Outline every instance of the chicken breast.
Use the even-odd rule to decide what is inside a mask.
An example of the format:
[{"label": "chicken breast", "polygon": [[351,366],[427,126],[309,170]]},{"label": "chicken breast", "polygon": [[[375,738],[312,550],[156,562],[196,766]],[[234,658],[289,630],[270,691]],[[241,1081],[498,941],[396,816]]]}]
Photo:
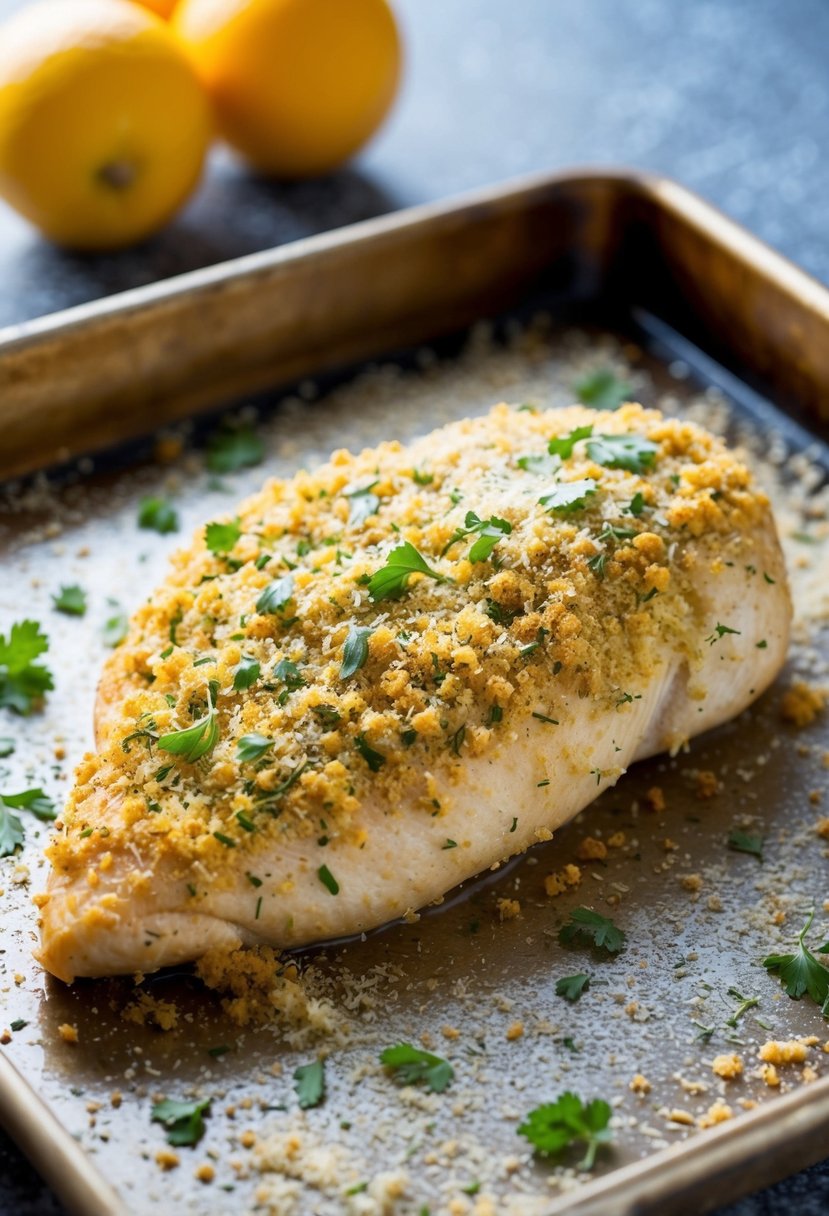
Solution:
[{"label": "chicken breast", "polygon": [[790,612],[784,567],[768,503],[743,465],[701,428],[631,404],[609,414],[576,407],[536,414],[500,405],[484,417],[447,426],[406,448],[391,442],[356,456],[341,451],[316,472],[269,483],[231,518],[211,522],[174,558],[168,579],[134,615],[127,639],[103,670],[97,713],[98,751],[80,762],[73,792],[47,852],[53,866],[42,903],[42,965],[61,979],[145,971],[198,958],[211,947],[255,942],[290,947],[365,931],[429,903],[463,881],[544,839],[639,759],[678,745],[740,712],[767,687],[785,659]]}]

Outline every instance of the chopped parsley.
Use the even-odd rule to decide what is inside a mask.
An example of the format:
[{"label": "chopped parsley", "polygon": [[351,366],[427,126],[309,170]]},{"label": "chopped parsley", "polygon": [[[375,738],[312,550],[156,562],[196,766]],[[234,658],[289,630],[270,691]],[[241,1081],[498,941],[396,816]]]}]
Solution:
[{"label": "chopped parsley", "polygon": [[579,402],[596,409],[611,411],[616,409],[624,403],[632,399],[633,387],[609,369],[599,369],[587,374],[574,384],[573,389]]},{"label": "chopped parsley", "polygon": [[241,763],[251,762],[260,759],[274,744],[274,740],[256,732],[252,732],[240,738],[237,744],[237,760]]},{"label": "chopped parsley", "polygon": [[444,576],[430,568],[424,558],[410,542],[406,541],[391,551],[384,566],[375,572],[368,581],[368,588],[371,598],[376,602],[388,599],[398,599],[406,592],[411,575],[418,573],[423,574],[439,582],[449,581]]},{"label": "chopped parsley", "polygon": [[16,745],[14,739],[10,737],[0,737],[0,759],[6,758],[14,753]]},{"label": "chopped parsley", "polygon": [[588,973],[580,973],[570,976],[563,977],[556,982],[555,989],[556,995],[562,997],[570,1002],[577,1002],[589,985],[590,977]]},{"label": "chopped parsley", "polygon": [[372,748],[363,735],[357,735],[355,739],[355,744],[360,754],[366,762],[372,772],[378,772],[386,762],[386,756]]},{"label": "chopped parsley", "polygon": [[624,948],[626,938],[625,933],[616,926],[613,921],[586,907],[579,907],[570,912],[570,922],[562,927],[559,933],[559,944],[591,945],[615,955]]},{"label": "chopped parsley", "polygon": [[240,692],[248,689],[260,678],[260,662],[251,656],[242,655],[234,673],[233,682],[234,691]]},{"label": "chopped parsley", "polygon": [[58,594],[51,597],[55,610],[67,615],[76,616],[83,616],[87,609],[87,599],[85,591],[77,584],[65,586],[62,585]]},{"label": "chopped parsley", "polygon": [[[763,959],[763,966],[771,973],[777,974],[790,998],[798,1000],[806,994],[819,1006],[824,1017],[829,1018],[829,971],[805,944],[804,940],[811,926],[814,913],[810,912],[797,940],[797,950],[791,954],[770,955]],[[817,948],[817,954],[829,955],[829,941]]]},{"label": "chopped parsley", "polygon": [[588,441],[587,448],[588,457],[597,463],[609,468],[618,468],[641,474],[654,465],[659,445],[648,439],[635,434],[606,434],[593,437]]},{"label": "chopped parsley", "polygon": [[540,497],[538,501],[546,510],[563,514],[567,514],[585,508],[587,497],[597,494],[598,487],[596,481],[590,477],[570,482],[558,483],[551,492]]},{"label": "chopped parsley", "polygon": [[762,862],[763,858],[764,837],[760,835],[752,835],[739,830],[733,830],[728,837],[727,844],[730,849],[755,856]]},{"label": "chopped parsley", "polygon": [[563,461],[571,458],[576,443],[589,438],[592,434],[592,425],[577,428],[565,435],[551,439],[548,444],[548,451],[550,455],[559,457]]},{"label": "chopped parsley", "polygon": [[155,1104],[152,1109],[152,1121],[162,1123],[166,1130],[168,1144],[177,1147],[191,1147],[196,1145],[205,1133],[204,1114],[209,1111],[210,1099],[201,1102],[179,1101],[167,1099]]},{"label": "chopped parsley", "polygon": [[308,1109],[318,1106],[323,1100],[325,1093],[325,1080],[324,1061],[319,1059],[309,1064],[298,1066],[294,1072],[295,1091],[297,1095],[298,1103],[301,1109]]},{"label": "chopped parsley", "polygon": [[545,454],[529,454],[518,458],[517,463],[519,468],[536,475],[554,476],[560,467],[561,462],[558,458]]},{"label": "chopped parsley", "polygon": [[24,843],[25,835],[23,826],[19,817],[12,812],[16,810],[27,810],[42,822],[54,821],[57,817],[53,801],[39,787],[11,795],[0,795],[0,857],[12,856]]},{"label": "chopped parsley", "polygon": [[340,890],[339,884],[327,866],[323,865],[318,868],[317,874],[320,881],[326,888],[332,896],[338,895]]},{"label": "chopped parsley", "polygon": [[9,708],[22,715],[28,715],[42,699],[44,694],[54,687],[52,675],[48,669],[33,662],[50,647],[48,638],[40,632],[40,627],[36,621],[25,620],[12,624],[8,639],[0,633],[0,707]]},{"label": "chopped parsley", "polygon": [[499,541],[512,532],[512,526],[507,520],[494,516],[483,520],[473,511],[467,511],[463,528],[457,529],[443,550],[445,554],[453,544],[467,536],[477,533],[478,537],[469,550],[469,559],[474,565],[488,560]]},{"label": "chopped parsley", "polygon": [[261,614],[274,614],[283,612],[294,593],[294,579],[292,574],[287,574],[271,582],[260,594],[256,603],[256,611]]},{"label": "chopped parsley", "polygon": [[212,473],[223,474],[237,471],[243,468],[256,466],[262,461],[264,454],[264,443],[252,428],[243,424],[233,425],[226,423],[215,432],[208,441],[206,457],[206,466]]},{"label": "chopped parsley", "polygon": [[278,704],[284,705],[291,693],[296,691],[305,686],[306,682],[296,663],[284,657],[275,666],[273,670],[274,677],[286,686],[278,697]]},{"label": "chopped parsley", "polygon": [[740,635],[741,631],[734,629],[722,624],[717,623],[714,632],[704,640],[710,645],[714,644],[726,635]]},{"label": "chopped parsley", "polygon": [[119,610],[107,619],[104,624],[102,633],[104,642],[109,648],[114,648],[121,644],[125,638],[128,630],[128,619],[125,613]]},{"label": "chopped parsley", "polygon": [[216,522],[208,523],[205,528],[205,540],[206,546],[214,555],[222,555],[228,553],[234,548],[242,533],[240,521],[238,517],[226,523]]},{"label": "chopped parsley", "polygon": [[402,1085],[409,1085],[423,1082],[432,1093],[443,1093],[454,1079],[454,1070],[451,1064],[443,1058],[416,1047],[409,1043],[403,1042],[384,1050],[380,1055],[380,1061],[392,1074],[396,1082]]},{"label": "chopped parsley", "polygon": [[635,517],[640,517],[644,511],[646,506],[643,494],[638,491],[632,498],[628,508],[628,512]]},{"label": "chopped parsley", "polygon": [[178,531],[179,525],[179,519],[177,513],[171,504],[164,498],[157,496],[150,496],[142,499],[139,505],[138,516],[139,528],[157,531],[161,535]]},{"label": "chopped parsley", "polygon": [[350,678],[365,665],[368,657],[368,641],[374,631],[372,627],[366,627],[350,624],[343,648],[343,658],[339,674],[340,679],[346,680]]},{"label": "chopped parsley", "polygon": [[213,703],[216,689],[212,680],[208,692],[207,709],[205,715],[190,726],[161,736],[158,740],[159,749],[182,757],[189,763],[193,763],[210,753],[219,741],[218,715]]},{"label": "chopped parsley", "polygon": [[595,1099],[586,1104],[574,1093],[566,1091],[555,1102],[541,1105],[530,1112],[516,1131],[531,1143],[535,1151],[545,1156],[555,1155],[575,1143],[585,1143],[586,1152],[578,1167],[583,1170],[589,1170],[593,1167],[598,1148],[609,1143],[613,1137],[609,1125],[612,1112],[611,1106],[603,1100]]}]

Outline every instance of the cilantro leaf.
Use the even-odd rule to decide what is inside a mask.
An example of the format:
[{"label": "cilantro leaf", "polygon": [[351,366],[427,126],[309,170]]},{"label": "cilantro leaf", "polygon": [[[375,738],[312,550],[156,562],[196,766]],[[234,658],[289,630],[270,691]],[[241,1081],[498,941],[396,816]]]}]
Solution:
[{"label": "cilantro leaf", "polygon": [[595,479],[587,478],[569,482],[558,483],[551,492],[539,498],[539,502],[546,510],[566,514],[586,508],[586,498],[597,493],[598,487]]},{"label": "cilantro leaf", "polygon": [[233,685],[234,691],[240,692],[248,689],[260,678],[260,662],[253,657],[243,654],[234,672]]},{"label": "cilantro leaf", "polygon": [[256,611],[261,614],[274,614],[283,612],[294,593],[294,580],[292,574],[287,574],[271,582],[260,594],[256,603]]},{"label": "cilantro leaf", "polygon": [[300,1108],[307,1109],[318,1106],[323,1100],[325,1093],[325,1082],[324,1061],[320,1059],[309,1064],[298,1066],[294,1072],[295,1090]]},{"label": "cilantro leaf", "polygon": [[[770,955],[763,959],[763,966],[771,973],[776,973],[784,985],[788,996],[798,1001],[806,993],[820,1007],[824,1017],[829,1017],[829,971],[804,944],[804,939],[811,926],[814,915],[812,911],[798,937],[797,950],[791,954]],[[818,948],[818,953],[825,954],[829,953],[829,941]]]},{"label": "cilantro leaf", "polygon": [[566,1091],[555,1102],[542,1105],[529,1112],[517,1131],[531,1143],[535,1151],[545,1156],[555,1155],[570,1145],[579,1142],[586,1144],[585,1156],[579,1164],[579,1169],[590,1170],[593,1166],[598,1148],[612,1140],[612,1132],[608,1126],[612,1113],[611,1105],[600,1099],[595,1099],[586,1104],[574,1093]]},{"label": "cilantro leaf", "polygon": [[205,528],[205,542],[208,549],[217,556],[228,553],[234,548],[241,535],[241,521],[237,518],[225,523],[215,522],[208,523]]},{"label": "cilantro leaf", "polygon": [[386,1049],[380,1055],[380,1062],[393,1074],[395,1081],[402,1085],[408,1085],[423,1082],[432,1093],[443,1093],[454,1079],[454,1070],[451,1064],[442,1058],[405,1042],[401,1043]]},{"label": "cilantro leaf", "polygon": [[624,403],[632,399],[633,387],[609,369],[599,369],[584,376],[573,386],[578,402],[600,410],[614,410]]},{"label": "cilantro leaf", "polygon": [[166,1099],[153,1105],[151,1119],[164,1125],[167,1135],[167,1141],[171,1146],[180,1147],[195,1146],[205,1133],[204,1114],[209,1111],[210,1099],[201,1102]]},{"label": "cilantro leaf", "polygon": [[213,694],[212,685],[208,692],[208,705],[206,714],[190,726],[161,736],[157,741],[159,749],[181,756],[190,764],[205,756],[215,747],[219,739],[218,717],[213,702]]},{"label": "cilantro leaf", "polygon": [[369,596],[376,602],[388,599],[398,599],[407,591],[410,577],[416,573],[421,573],[439,582],[449,581],[446,577],[430,568],[423,557],[411,543],[407,541],[392,550],[387,557],[386,564],[374,573],[368,581]]},{"label": "cilantro leaf", "polygon": [[764,837],[760,835],[752,835],[739,830],[733,830],[728,837],[727,844],[730,849],[755,856],[762,862],[763,858]]},{"label": "cilantro leaf", "polygon": [[142,499],[139,505],[138,522],[140,528],[155,531],[161,534],[165,534],[177,531],[179,527],[179,521],[177,513],[170,503],[160,496],[150,496]]},{"label": "cilantro leaf", "polygon": [[565,435],[551,439],[548,444],[548,453],[553,456],[557,456],[562,460],[566,460],[571,457],[576,443],[591,437],[593,429],[591,424],[586,426],[577,428]]},{"label": "cilantro leaf", "polygon": [[25,839],[23,827],[20,819],[0,803],[0,858],[13,855],[18,847],[22,847]]},{"label": "cilantro leaf", "polygon": [[67,615],[83,616],[87,608],[87,600],[85,591],[77,584],[66,586],[62,585],[58,594],[52,596],[52,600],[54,609]]},{"label": "cilantro leaf", "polygon": [[111,648],[115,648],[123,642],[126,636],[128,629],[128,620],[127,615],[120,610],[116,613],[107,619],[103,628],[103,640],[105,644]]},{"label": "cilantro leaf", "polygon": [[54,687],[52,676],[47,668],[32,662],[49,648],[48,638],[40,632],[39,623],[29,620],[12,624],[8,639],[0,634],[0,707],[10,708],[22,715],[28,715],[46,691]]},{"label": "cilantro leaf", "polygon": [[351,624],[343,648],[343,659],[339,674],[340,679],[347,680],[364,666],[368,657],[368,640],[374,631],[373,627],[364,627]]},{"label": "cilantro leaf", "polygon": [[571,1002],[576,1002],[589,986],[590,976],[586,973],[581,973],[570,976],[563,977],[556,982],[555,990],[556,994]]},{"label": "cilantro leaf", "polygon": [[254,761],[262,757],[274,744],[274,740],[255,732],[242,736],[237,742],[237,758],[240,763],[244,763]]},{"label": "cilantro leaf", "polygon": [[378,483],[376,479],[366,486],[350,490],[343,491],[344,496],[349,499],[349,525],[358,526],[363,523],[378,511],[380,504],[380,498],[372,492]]},{"label": "cilantro leaf", "polygon": [[587,445],[588,458],[608,468],[618,468],[641,474],[655,463],[659,445],[644,437],[634,434],[603,434],[591,439]]},{"label": "cilantro leaf", "polygon": [[570,912],[570,923],[563,926],[559,933],[559,942],[563,945],[573,944],[584,945],[591,944],[612,954],[619,953],[625,946],[626,934],[616,926],[613,921],[586,907],[579,907]]},{"label": "cilantro leaf", "polygon": [[512,532],[512,525],[507,521],[494,515],[486,520],[479,519],[475,513],[470,511],[466,514],[465,525],[468,531],[478,532],[479,536],[472,546],[469,552],[469,560],[474,564],[483,562],[489,559],[495,547],[504,537]]},{"label": "cilantro leaf", "polygon": [[256,466],[262,461],[264,454],[264,443],[252,428],[243,424],[235,425],[226,423],[215,432],[208,441],[206,457],[206,466],[212,473],[223,474],[237,471],[243,468]]}]

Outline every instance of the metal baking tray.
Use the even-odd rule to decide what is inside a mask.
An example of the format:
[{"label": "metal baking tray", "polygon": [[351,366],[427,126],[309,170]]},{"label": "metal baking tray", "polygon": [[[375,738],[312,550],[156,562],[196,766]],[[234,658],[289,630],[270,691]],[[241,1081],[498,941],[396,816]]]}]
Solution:
[{"label": "metal baking tray", "polygon": [[[206,479],[191,448],[209,424],[186,420],[233,406],[259,415],[269,444],[266,465],[230,479],[234,496],[343,446],[403,438],[501,399],[566,402],[574,367],[622,366],[646,405],[667,397],[678,411],[711,411],[749,446],[794,452],[817,489],[826,466],[825,423],[829,416],[829,292],[676,183],[631,172],[549,175],[404,212],[157,284],[0,332],[0,475],[10,480],[0,502],[1,630],[24,609],[47,624],[58,685],[42,716],[0,725],[19,745],[0,773],[4,789],[46,783],[57,797],[89,742],[101,620],[115,607],[133,608],[161,576],[172,544],[135,533],[135,503],[158,488],[175,495],[184,531],[235,501]],[[810,1050],[817,1079],[772,1091],[753,1073],[757,1046],[769,1038],[829,1034],[815,1006],[788,1000],[757,960],[797,933],[804,909],[825,899],[825,859],[812,830],[829,738],[820,720],[798,733],[779,722],[779,703],[788,675],[740,720],[694,743],[690,755],[640,764],[576,822],[502,872],[469,884],[420,920],[304,956],[338,1000],[370,972],[375,987],[347,1042],[331,1049],[327,1103],[303,1116],[310,1141],[347,1146],[337,1190],[300,1198],[296,1212],[356,1212],[342,1187],[362,1184],[358,1169],[407,1168],[409,1187],[394,1212],[474,1210],[477,1167],[502,1213],[536,1195],[536,1213],[702,1212],[826,1156],[829,1083],[818,1048]],[[183,1212],[277,1211],[265,1150],[240,1148],[240,1130],[279,1134],[295,1116],[290,1074],[316,1047],[296,1048],[269,1028],[240,1033],[187,972],[149,977],[142,990],[178,1003],[179,1026],[166,1034],[120,1017],[133,995],[127,981],[82,982],[69,989],[39,974],[30,957],[35,920],[26,885],[42,886],[41,833],[29,822],[23,872],[7,859],[0,874],[5,921],[0,980],[8,1019],[27,1022],[0,1051],[0,1119],[72,1211],[89,1216],[165,1208]],[[615,1100],[616,1146],[586,1179],[570,1168],[531,1162],[515,1131],[518,1115],[567,1088]],[[405,1097],[372,1066],[379,1045],[425,1033],[456,1063],[457,1085],[444,1102]],[[178,1095],[206,1085],[214,1098],[206,1139],[167,1174],[152,1160],[165,1136],[148,1118],[153,1093]],[[579,902],[613,909],[631,944],[612,964],[569,954],[556,944],[556,928]],[[588,864],[579,890],[550,901],[542,877],[577,857],[583,837],[626,833],[626,847]],[[51,614],[49,594],[70,580],[85,583],[93,606],[82,622]],[[674,1107],[700,1114],[723,1092],[737,1117],[703,1132],[664,1117]],[[728,830],[745,821],[767,838],[767,861],[725,851]],[[586,966],[594,977],[591,992],[572,1007],[553,994],[555,978]],[[821,674],[828,651],[817,625],[800,634],[795,664]],[[743,1078],[718,1082],[709,1059],[734,1050],[747,1060]],[[162,429],[168,456],[184,435],[184,455],[167,466],[152,462],[149,435]],[[722,790],[709,804],[693,793],[698,769],[722,774]],[[784,527],[794,534],[809,504],[803,496],[782,510]],[[825,579],[825,550],[815,542],[799,563]],[[704,898],[695,900],[678,880],[691,871],[705,875]],[[500,923],[497,900],[519,898],[521,915]],[[736,1021],[732,990],[761,998]],[[627,1084],[635,1072],[648,1073],[652,1093],[636,1096]],[[79,1027],[80,1042],[67,1045],[56,1031],[64,1022]],[[192,1177],[204,1161],[216,1169],[209,1185]],[[654,785],[662,791],[665,807],[646,812]],[[394,1125],[382,1141],[373,1134],[381,1115]],[[782,912],[779,928],[763,918],[768,904]],[[786,495],[783,454],[775,487]],[[234,1050],[208,1058],[217,1042]]]}]

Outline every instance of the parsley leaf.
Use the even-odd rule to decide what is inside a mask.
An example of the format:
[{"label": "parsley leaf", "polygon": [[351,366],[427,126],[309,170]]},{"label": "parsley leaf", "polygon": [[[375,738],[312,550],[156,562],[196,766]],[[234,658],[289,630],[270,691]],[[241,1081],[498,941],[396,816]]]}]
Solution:
[{"label": "parsley leaf", "polygon": [[386,756],[372,748],[363,735],[357,735],[355,739],[355,745],[372,772],[377,772],[382,768],[386,761]]},{"label": "parsley leaf", "polygon": [[10,737],[0,737],[0,759],[8,757],[14,753],[16,746],[15,740]]},{"label": "parsley leaf", "polygon": [[179,527],[179,521],[177,513],[170,503],[161,497],[157,496],[150,496],[142,499],[139,505],[138,518],[139,528],[153,530],[161,534],[165,534],[177,531]]},{"label": "parsley leaf", "polygon": [[624,403],[632,399],[633,387],[609,369],[599,369],[584,376],[573,386],[578,402],[600,410],[614,410]]},{"label": "parsley leaf", "polygon": [[634,473],[642,473],[654,464],[659,447],[657,443],[636,434],[614,434],[610,435],[598,435],[587,443],[587,454],[590,459],[606,467],[625,469]]},{"label": "parsley leaf", "polygon": [[0,858],[13,855],[18,847],[23,847],[25,837],[22,823],[18,816],[14,815],[4,804],[0,802]]},{"label": "parsley leaf", "polygon": [[423,1082],[431,1092],[440,1093],[445,1091],[454,1078],[454,1070],[451,1064],[442,1058],[405,1042],[386,1049],[380,1055],[380,1062],[393,1074],[395,1081],[402,1085],[408,1085]]},{"label": "parsley leaf", "polygon": [[219,730],[216,710],[213,704],[212,685],[208,692],[208,702],[206,714],[190,726],[161,736],[158,740],[159,749],[181,756],[190,764],[205,756],[215,747],[219,739]]},{"label": "parsley leaf", "polygon": [[52,676],[47,668],[32,662],[49,648],[48,638],[41,633],[38,623],[30,620],[25,620],[11,625],[8,640],[0,634],[0,706],[12,709],[22,715],[28,715],[46,691],[54,687]]},{"label": "parsley leaf", "polygon": [[374,573],[369,580],[368,585],[369,594],[375,602],[387,599],[398,599],[407,591],[409,580],[413,574],[420,573],[432,578],[439,582],[451,581],[444,576],[430,568],[423,557],[411,543],[407,541],[389,552],[386,564]]},{"label": "parsley leaf", "polygon": [[[770,955],[763,959],[763,965],[769,972],[777,974],[784,985],[788,996],[798,1001],[805,993],[820,1007],[824,1017],[829,1018],[829,971],[804,944],[804,939],[811,926],[814,913],[811,911],[803,928],[798,936],[798,944],[796,952],[792,954]],[[829,941],[818,948],[818,954],[829,954]]]},{"label": "parsley leaf", "polygon": [[551,492],[539,498],[539,502],[546,510],[566,514],[585,508],[587,497],[597,493],[598,487],[595,479],[588,478],[569,482],[558,483]]},{"label": "parsley leaf", "polygon": [[241,536],[241,521],[237,518],[225,523],[217,522],[208,523],[205,528],[205,542],[208,549],[216,555],[230,553]]},{"label": "parsley leaf", "polygon": [[13,809],[24,809],[30,811],[35,817],[44,822],[51,822],[57,818],[54,803],[41,788],[33,788],[14,795],[0,795],[0,802]]},{"label": "parsley leaf", "polygon": [[339,674],[340,679],[347,680],[365,665],[368,657],[368,640],[374,631],[373,627],[364,627],[351,624],[343,646],[343,659]]},{"label": "parsley leaf", "polygon": [[710,645],[713,645],[720,640],[726,635],[740,635],[741,631],[734,629],[722,624],[717,623],[714,632],[704,640]]},{"label": "parsley leaf", "polygon": [[560,467],[561,463],[560,459],[544,454],[531,454],[519,457],[517,461],[518,467],[533,474],[554,476]]},{"label": "parsley leaf", "polygon": [[600,1099],[595,1099],[586,1104],[574,1093],[566,1091],[555,1102],[542,1105],[531,1111],[517,1130],[532,1144],[536,1152],[546,1156],[557,1154],[573,1143],[581,1142],[587,1145],[585,1156],[579,1164],[579,1169],[590,1170],[593,1166],[598,1148],[612,1140],[612,1133],[608,1126],[612,1113],[611,1105]]},{"label": "parsley leaf", "polygon": [[103,628],[103,641],[109,647],[114,648],[121,644],[125,639],[128,629],[128,620],[127,615],[120,610],[116,613],[107,619]]},{"label": "parsley leaf", "polygon": [[292,574],[287,574],[271,582],[260,594],[256,603],[256,611],[261,614],[273,614],[283,612],[294,593],[294,580]]},{"label": "parsley leaf", "polygon": [[305,686],[306,682],[296,663],[289,659],[283,657],[275,666],[273,670],[274,677],[284,684],[285,688],[278,697],[279,704],[284,706],[290,694]]},{"label": "parsley leaf", "polygon": [[237,744],[237,758],[240,763],[244,763],[254,761],[262,757],[274,744],[274,740],[266,737],[256,732],[252,732],[241,737]]},{"label": "parsley leaf", "polygon": [[581,440],[590,438],[593,430],[592,425],[573,429],[574,430],[566,435],[551,439],[548,444],[548,451],[550,455],[557,456],[562,460],[566,460],[570,458],[576,443]]},{"label": "parsley leaf", "polygon": [[200,1102],[179,1101],[167,1099],[153,1105],[151,1118],[153,1122],[161,1122],[166,1130],[168,1144],[177,1147],[195,1146],[203,1136],[206,1131],[203,1118],[204,1113],[209,1111],[210,1099]]},{"label": "parsley leaf", "polygon": [[466,514],[465,522],[466,530],[478,532],[479,536],[472,546],[469,552],[469,561],[474,564],[483,562],[489,559],[495,547],[504,537],[512,532],[512,525],[507,521],[494,515],[487,520],[480,520],[475,513],[470,511]]},{"label": "parsley leaf", "polygon": [[728,837],[727,844],[730,849],[755,856],[762,862],[763,858],[764,837],[760,835],[752,835],[739,830],[733,830]]},{"label": "parsley leaf", "polygon": [[243,654],[234,672],[233,685],[234,690],[238,692],[248,690],[260,678],[260,662],[253,657]]},{"label": "parsley leaf", "polygon": [[354,526],[359,526],[379,510],[380,498],[372,492],[378,483],[376,479],[366,486],[350,490],[343,491],[344,496],[350,500],[348,524]]},{"label": "parsley leaf", "polygon": [[613,921],[586,907],[579,907],[570,912],[570,923],[563,926],[559,933],[559,943],[563,945],[572,944],[586,945],[591,944],[612,954],[620,952],[625,947],[625,933],[614,925]]},{"label": "parsley leaf", "polygon": [[87,608],[87,600],[85,591],[78,585],[61,586],[59,594],[51,596],[55,610],[71,616],[83,616]]},{"label": "parsley leaf", "polygon": [[295,1090],[300,1108],[307,1109],[318,1106],[323,1100],[325,1093],[325,1082],[324,1061],[320,1059],[306,1065],[299,1066],[294,1072]]},{"label": "parsley leaf", "polygon": [[264,454],[264,445],[262,440],[248,425],[232,425],[228,423],[224,425],[211,436],[207,444],[206,466],[213,473],[221,474],[233,472],[243,468],[256,466],[262,461]]},{"label": "parsley leaf", "polygon": [[575,1003],[589,986],[590,976],[586,973],[581,973],[570,976],[563,977],[556,982],[555,991],[556,995]]}]

